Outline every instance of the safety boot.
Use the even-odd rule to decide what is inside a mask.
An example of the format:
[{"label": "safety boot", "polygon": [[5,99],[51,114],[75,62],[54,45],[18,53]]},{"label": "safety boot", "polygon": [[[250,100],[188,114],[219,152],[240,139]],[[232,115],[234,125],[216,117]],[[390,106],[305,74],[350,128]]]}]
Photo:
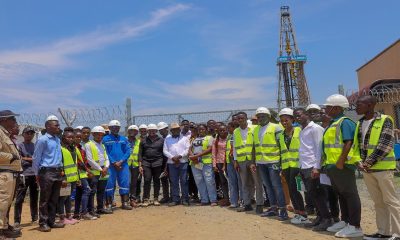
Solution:
[{"label": "safety boot", "polygon": [[121,200],[122,204],[121,208],[125,210],[132,210],[133,208],[134,207],[130,206],[129,201],[129,196],[127,195],[121,195]]},{"label": "safety boot", "polygon": [[113,200],[112,197],[107,197],[106,200],[106,204],[105,209],[106,211],[111,213],[113,212],[112,207]]}]

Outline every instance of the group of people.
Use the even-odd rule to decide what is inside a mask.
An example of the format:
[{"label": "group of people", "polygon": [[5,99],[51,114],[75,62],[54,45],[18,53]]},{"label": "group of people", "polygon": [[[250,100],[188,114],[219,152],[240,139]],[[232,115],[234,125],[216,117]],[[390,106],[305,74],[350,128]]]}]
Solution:
[{"label": "group of people", "polygon": [[[303,108],[283,108],[278,114],[279,119],[274,119],[267,108],[260,106],[250,120],[245,112],[236,112],[228,123],[211,120],[204,124],[199,124],[185,120],[180,123],[161,123],[128,127],[126,137],[120,134],[121,124],[116,119],[104,126],[67,128],[61,131],[58,119],[54,116],[49,116],[45,124],[45,132],[33,143],[34,129],[28,127],[23,130],[24,142],[16,143],[15,136],[18,132],[17,115],[8,110],[0,111],[0,212],[1,238],[6,239],[21,236],[20,226],[22,206],[28,187],[30,194],[30,205],[32,221],[39,221],[39,230],[45,232],[84,220],[95,220],[102,214],[113,214],[117,181],[122,209],[129,210],[141,206],[168,204],[172,207],[177,205],[222,206],[242,212],[254,211],[262,217],[274,218],[317,231],[330,231],[340,238],[364,237],[364,239],[400,239],[400,204],[393,181],[393,172],[396,168],[396,161],[393,149],[394,141],[394,122],[391,117],[374,111],[376,100],[373,96],[362,96],[357,101],[356,112],[363,117],[356,123],[345,115],[344,111],[349,105],[347,98],[337,93],[328,97],[323,107],[313,104]],[[363,235],[361,227],[361,201],[358,193],[355,173],[357,169],[363,173],[364,181],[375,204],[377,233]],[[14,226],[8,223],[8,214],[15,195]],[[290,220],[288,210],[294,213]],[[317,216],[311,221],[309,214]],[[149,195],[153,185],[152,200]]]}]

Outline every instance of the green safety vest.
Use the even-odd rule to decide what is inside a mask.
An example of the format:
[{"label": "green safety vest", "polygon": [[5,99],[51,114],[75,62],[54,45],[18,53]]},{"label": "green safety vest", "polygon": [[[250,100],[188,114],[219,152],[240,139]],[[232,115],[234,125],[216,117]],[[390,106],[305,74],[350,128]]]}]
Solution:
[{"label": "green safety vest", "polygon": [[[204,155],[200,158],[202,158],[202,163],[205,164],[211,164],[212,162],[212,154],[210,153],[205,155]],[[205,137],[202,143],[202,150],[204,151],[208,149],[209,148],[209,144],[211,137],[212,136],[205,136]]]},{"label": "green safety vest", "polygon": [[76,159],[74,160],[69,150],[64,147],[62,147],[61,150],[62,150],[63,164],[64,174],[66,177],[68,182],[70,183],[75,182],[79,180],[78,171],[76,163]]},{"label": "green safety vest", "polygon": [[234,130],[234,148],[236,152],[236,159],[234,159],[238,162],[243,162],[247,160],[252,160],[252,154],[254,138],[253,137],[253,133],[251,128],[248,128],[248,130],[246,140],[246,144],[243,142],[240,130],[240,127]]},{"label": "green safety vest", "polygon": [[[86,171],[84,170],[80,170],[78,167],[79,178],[82,179],[86,178],[88,177]],[[83,158],[80,151],[76,146],[75,148],[77,155],[78,161],[82,162],[83,163],[84,163]]]},{"label": "green safety vest", "polygon": [[[100,165],[99,159],[99,155],[98,150],[94,142],[90,141],[89,142],[85,144],[89,144],[89,146],[91,150],[93,160],[99,164]],[[91,169],[92,174],[96,176],[98,176],[100,175],[100,171],[95,169]],[[104,150],[104,156],[108,156],[107,155],[104,144],[102,144],[102,146]],[[100,180],[107,179],[109,177],[108,173],[105,177],[101,177]]]},{"label": "green safety vest", "polygon": [[[373,124],[371,130],[367,151],[367,156],[370,156],[373,152],[377,146],[378,144],[382,129],[384,123],[387,118],[391,120],[393,124],[394,122],[391,116],[385,115],[382,114],[380,119],[376,118],[377,119],[373,120]],[[396,160],[394,152],[394,151],[393,147],[392,149],[386,157],[380,161],[377,162],[369,169],[374,170],[392,170],[396,169]],[[360,129],[360,122],[358,122],[357,125],[355,133],[355,139],[354,143],[356,151],[354,152],[359,156],[360,154],[360,150],[359,146],[358,137]]]},{"label": "green safety vest", "polygon": [[[323,135],[324,151],[325,156],[323,166],[328,165],[335,165],[339,159],[340,155],[341,155],[344,144],[343,143],[343,139],[341,129],[341,124],[344,119],[350,119],[346,117],[341,117],[341,118],[332,123],[326,130]],[[353,143],[352,147],[348,155],[347,160],[345,164],[353,165],[361,160],[354,153],[354,148],[355,144]]]},{"label": "green safety vest", "polygon": [[139,150],[140,140],[138,139],[136,139],[133,147],[132,148],[131,154],[129,158],[128,159],[128,164],[129,166],[138,167],[139,165],[138,158]]},{"label": "green safety vest", "polygon": [[299,136],[301,129],[300,127],[294,127],[294,131],[289,146],[289,150],[284,140],[284,133],[282,132],[279,137],[280,148],[281,160],[281,167],[282,169],[293,168],[299,168],[299,155],[300,141]]},{"label": "green safety vest", "polygon": [[259,133],[261,126],[257,126],[254,130],[254,134],[253,132],[254,137],[255,153],[256,162],[273,163],[279,162],[280,158],[280,152],[278,144],[276,138],[276,129],[278,125],[279,124],[269,123],[267,127],[264,135],[262,141],[260,141],[259,137]]},{"label": "green safety vest", "polygon": [[230,154],[231,148],[231,143],[230,138],[231,140],[231,135],[228,135],[226,141],[227,139],[226,144],[226,149],[225,153],[226,163],[230,163],[231,162],[229,154]]}]

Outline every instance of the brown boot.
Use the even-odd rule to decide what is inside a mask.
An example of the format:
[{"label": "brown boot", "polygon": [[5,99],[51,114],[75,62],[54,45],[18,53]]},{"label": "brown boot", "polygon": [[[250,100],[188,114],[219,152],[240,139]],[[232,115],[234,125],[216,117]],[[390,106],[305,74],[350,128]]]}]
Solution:
[{"label": "brown boot", "polygon": [[230,206],[230,204],[229,199],[221,199],[218,203],[218,205],[222,207],[226,206]]}]

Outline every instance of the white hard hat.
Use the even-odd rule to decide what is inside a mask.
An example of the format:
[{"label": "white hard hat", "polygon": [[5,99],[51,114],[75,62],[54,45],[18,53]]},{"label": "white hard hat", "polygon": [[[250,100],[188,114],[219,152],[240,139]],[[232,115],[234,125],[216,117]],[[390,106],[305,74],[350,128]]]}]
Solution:
[{"label": "white hard hat", "polygon": [[77,129],[82,130],[83,128],[83,126],[78,126],[74,128]]},{"label": "white hard hat", "polygon": [[139,130],[138,126],[134,125],[130,125],[128,128],[128,130]]},{"label": "white hard hat", "polygon": [[116,126],[120,127],[121,125],[121,123],[117,120],[111,120],[108,125],[109,127]]},{"label": "white hard hat", "polygon": [[279,116],[286,115],[293,116],[293,110],[289,108],[284,108],[279,112]]},{"label": "white hard hat", "polygon": [[157,126],[154,124],[149,124],[147,128],[149,130],[158,130]]},{"label": "white hard hat", "polygon": [[321,107],[319,105],[315,104],[311,104],[306,107],[306,111],[307,111],[311,109],[315,109],[320,111],[321,109]]},{"label": "white hard hat", "polygon": [[168,124],[164,122],[159,122],[157,125],[158,130],[160,130],[168,127]]},{"label": "white hard hat", "polygon": [[105,129],[101,126],[96,126],[92,128],[91,132],[94,133],[101,133],[105,134]]},{"label": "white hard hat", "polygon": [[256,114],[256,115],[261,113],[270,115],[270,110],[269,112],[268,108],[263,107],[259,107],[258,109],[257,107]]},{"label": "white hard hat", "polygon": [[141,124],[139,127],[139,129],[147,129],[148,128],[146,124]]},{"label": "white hard hat", "polygon": [[47,121],[59,121],[59,119],[54,115],[49,115],[46,120]]},{"label": "white hard hat", "polygon": [[338,94],[334,94],[330,96],[326,99],[325,107],[326,106],[338,106],[343,108],[347,108],[349,107],[349,103],[347,98],[345,96]]}]

